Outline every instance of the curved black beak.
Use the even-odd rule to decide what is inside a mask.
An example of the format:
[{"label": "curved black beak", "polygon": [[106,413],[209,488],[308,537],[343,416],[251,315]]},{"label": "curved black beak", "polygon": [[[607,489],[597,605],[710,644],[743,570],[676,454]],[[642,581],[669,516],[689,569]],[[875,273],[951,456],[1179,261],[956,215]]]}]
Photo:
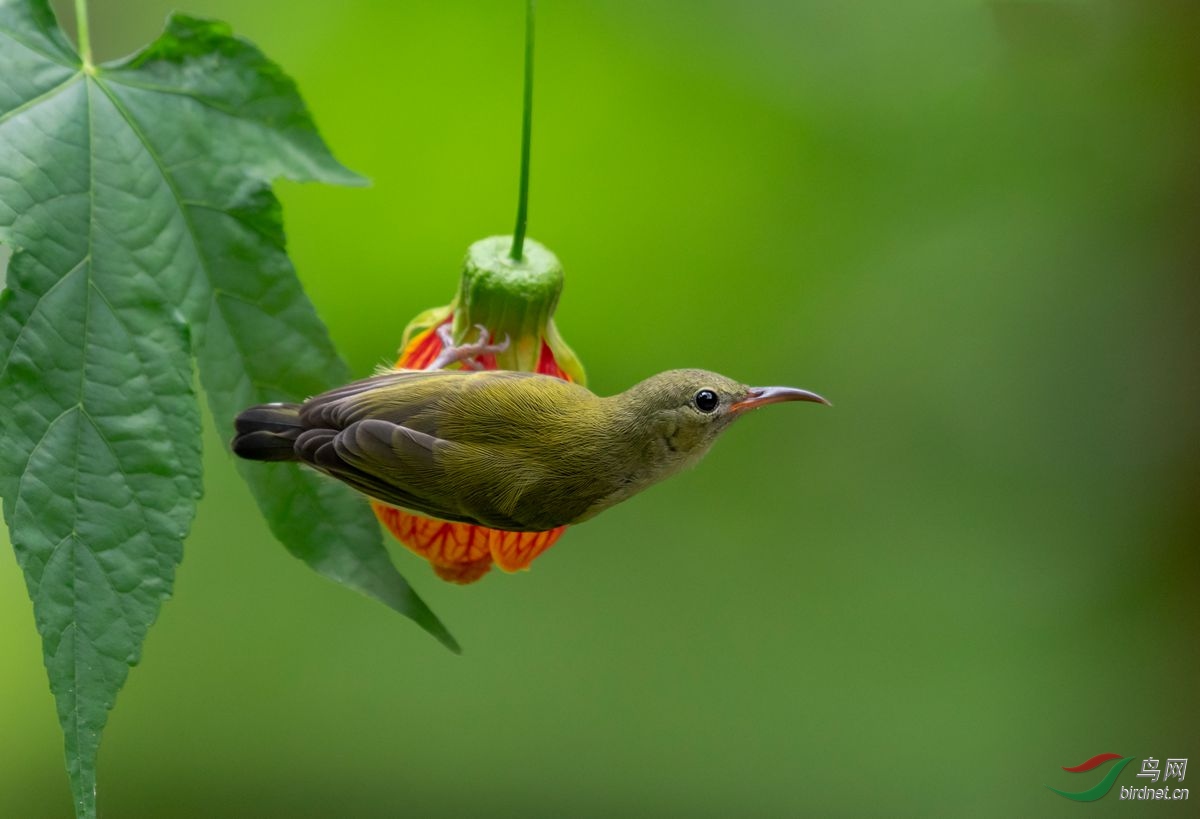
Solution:
[{"label": "curved black beak", "polygon": [[830,405],[829,401],[817,394],[803,389],[775,386],[777,387],[760,387],[750,388],[747,396],[732,405],[731,412],[739,413],[769,404],[790,401],[804,401]]}]

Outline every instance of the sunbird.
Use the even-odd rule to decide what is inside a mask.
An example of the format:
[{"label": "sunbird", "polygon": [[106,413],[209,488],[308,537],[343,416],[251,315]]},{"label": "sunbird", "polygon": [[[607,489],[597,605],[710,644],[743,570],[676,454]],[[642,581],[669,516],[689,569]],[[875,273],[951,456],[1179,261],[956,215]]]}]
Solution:
[{"label": "sunbird", "polygon": [[[696,369],[670,370],[651,377],[617,395],[601,398],[582,386],[542,374],[500,370],[391,370],[295,403],[274,403],[250,407],[237,416],[232,450],[240,457],[261,461],[297,461],[341,481],[377,501],[434,518],[510,531],[537,532],[582,522],[698,461],[731,423],[750,410],[773,403],[796,401],[830,403],[814,392],[790,387],[749,387],[717,373]],[[481,344],[452,349],[436,365],[458,360],[470,367],[472,353],[500,347]]]}]

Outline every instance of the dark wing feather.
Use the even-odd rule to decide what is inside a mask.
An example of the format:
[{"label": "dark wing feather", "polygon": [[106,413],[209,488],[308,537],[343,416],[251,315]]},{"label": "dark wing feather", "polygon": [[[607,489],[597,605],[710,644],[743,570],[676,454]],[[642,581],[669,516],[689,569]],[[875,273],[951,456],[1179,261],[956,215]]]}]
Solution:
[{"label": "dark wing feather", "polygon": [[[444,520],[481,524],[486,523],[462,508],[445,491],[445,475],[434,459],[435,449],[453,447],[451,443],[403,426],[377,419],[366,419],[354,423],[342,431],[312,430],[303,434],[296,445],[305,461],[379,501]],[[501,528],[521,528],[519,523],[503,515],[491,514],[485,525]]]}]

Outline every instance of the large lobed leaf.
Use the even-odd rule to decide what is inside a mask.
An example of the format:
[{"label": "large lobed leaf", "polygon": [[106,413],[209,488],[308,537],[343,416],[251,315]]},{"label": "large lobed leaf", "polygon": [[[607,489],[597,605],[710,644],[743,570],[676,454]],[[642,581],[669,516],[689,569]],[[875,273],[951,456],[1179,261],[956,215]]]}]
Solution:
[{"label": "large lobed leaf", "polygon": [[[14,248],[0,305],[0,491],[17,558],[26,578],[66,741],[68,766],[79,815],[95,815],[95,754],[108,712],[171,585],[201,489],[198,412],[190,364],[194,355],[209,405],[223,433],[230,433],[235,412],[252,403],[300,398],[350,378],[286,259],[279,205],[268,186],[274,177],[352,184],[359,179],[336,162],[323,144],[292,83],[279,68],[221,24],[174,15],[160,39],[126,61],[98,67],[85,66],[59,29],[45,0],[0,0],[0,239]],[[289,466],[244,463],[241,468],[276,534],[295,555],[328,576],[378,598],[456,649],[453,639],[392,566],[368,506],[342,486]]]}]

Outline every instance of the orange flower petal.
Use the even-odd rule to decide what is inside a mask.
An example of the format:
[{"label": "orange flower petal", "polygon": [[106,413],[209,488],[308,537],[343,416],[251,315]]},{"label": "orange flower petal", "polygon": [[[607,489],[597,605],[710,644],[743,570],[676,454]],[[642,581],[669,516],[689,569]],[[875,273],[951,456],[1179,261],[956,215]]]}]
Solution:
[{"label": "orange flower petal", "polygon": [[432,562],[447,565],[463,562],[471,562],[490,557],[489,534],[492,530],[468,524],[454,523],[428,518],[377,502],[371,501],[372,506],[377,516],[392,533],[413,551]]},{"label": "orange flower petal", "polygon": [[431,564],[435,573],[444,580],[462,585],[466,585],[477,581],[491,569],[492,561],[490,559],[467,563],[461,563],[448,566],[437,564]]},{"label": "orange flower petal", "polygon": [[417,334],[401,352],[396,364],[397,367],[412,369],[424,369],[432,363],[442,348],[441,342],[436,333],[440,324]]},{"label": "orange flower petal", "polygon": [[542,532],[525,532],[493,531],[489,542],[492,560],[504,571],[511,572],[527,569],[533,560],[557,541],[566,529],[566,526]]}]

